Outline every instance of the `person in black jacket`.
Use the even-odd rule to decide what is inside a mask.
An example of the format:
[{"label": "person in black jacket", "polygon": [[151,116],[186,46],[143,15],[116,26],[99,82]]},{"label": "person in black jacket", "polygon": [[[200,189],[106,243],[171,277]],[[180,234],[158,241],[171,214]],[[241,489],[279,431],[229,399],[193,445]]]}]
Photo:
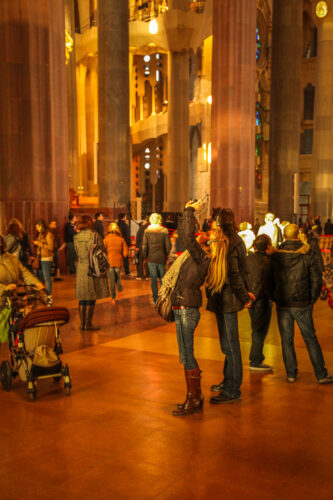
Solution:
[{"label": "person in black jacket", "polygon": [[198,242],[195,237],[196,220],[193,212],[200,209],[202,202],[188,202],[185,209],[182,220],[178,223],[178,228],[187,251],[178,257],[165,276],[163,287],[167,286],[174,279],[175,283],[171,297],[173,312],[175,318],[180,360],[184,366],[187,389],[187,395],[184,403],[178,405],[178,409],[173,412],[173,416],[183,416],[194,413],[202,409],[204,399],[201,391],[200,380],[200,370],[193,349],[194,332],[200,318],[199,308],[202,304],[202,295],[200,289],[206,278],[211,288],[217,290],[221,289],[226,278],[226,265],[227,239],[220,230],[212,232],[209,249],[205,251]]},{"label": "person in black jacket", "polygon": [[148,220],[146,220],[142,222],[136,235],[136,249],[138,261],[137,262],[137,280],[141,280],[143,277],[143,269],[145,272],[145,276],[147,280],[149,278],[149,274],[148,263],[144,262],[142,251],[142,246],[144,233],[147,228],[149,224]]},{"label": "person in black jacket", "polygon": [[95,215],[95,220],[93,229],[96,232],[101,236],[102,240],[104,239],[104,228],[103,224],[104,216],[102,212],[97,212]]},{"label": "person in black jacket", "polygon": [[317,380],[320,384],[333,383],[333,376],[329,375],[325,366],[324,360],[314,327],[312,315],[313,306],[320,294],[322,282],[322,273],[317,261],[307,244],[303,244],[298,238],[299,230],[295,224],[289,224],[284,231],[285,242],[280,246],[279,251],[271,256],[269,279],[271,296],[276,303],[278,322],[282,345],[282,351],[288,382],[295,382],[298,372],[296,355],[294,345],[294,321],[298,324],[312,363]]},{"label": "person in black jacket", "polygon": [[234,214],[231,209],[219,208],[214,210],[213,215],[216,224],[228,238],[227,267],[227,281],[220,293],[212,293],[207,287],[207,309],[215,313],[216,317],[221,347],[225,360],[223,373],[225,378],[221,383],[211,386],[211,391],[221,393],[210,399],[211,403],[216,404],[232,402],[241,399],[240,387],[242,382],[242,361],[239,340],[237,313],[245,307],[249,308],[254,297],[248,290],[246,279],[247,273],[245,245],[237,233]]},{"label": "person in black jacket", "polygon": [[256,299],[249,310],[251,320],[252,338],[252,342],[249,359],[250,359],[250,370],[265,372],[273,370],[272,366],[262,363],[265,359],[263,352],[264,342],[268,332],[271,319],[272,305],[267,292],[267,285],[266,280],[269,264],[269,259],[268,255],[272,252],[273,247],[269,236],[263,234],[255,238],[253,245],[254,249],[254,253],[250,253],[247,257],[247,271],[248,269],[247,281],[249,289],[252,292]]},{"label": "person in black jacket", "polygon": [[[130,229],[128,224],[127,223],[127,216],[125,213],[121,213],[118,215],[118,219],[117,224],[122,235],[128,247],[129,249],[131,245]],[[129,261],[129,257],[127,256],[128,257],[124,257],[123,261],[125,273],[126,276],[129,277],[131,276],[130,272]]]},{"label": "person in black jacket", "polygon": [[151,286],[154,304],[156,302],[158,295],[158,277],[161,283],[165,273],[166,263],[168,255],[171,249],[171,244],[167,229],[161,225],[162,221],[161,214],[153,213],[149,220],[150,224],[146,229],[144,233],[142,247],[142,254],[144,259],[148,259],[148,265],[151,282]]},{"label": "person in black jacket", "polygon": [[75,259],[76,261],[76,254],[75,254],[73,238],[77,234],[77,230],[75,225],[76,223],[76,215],[69,213],[68,221],[65,226],[65,239],[67,250],[67,262],[69,269],[69,274],[75,274],[76,270]]}]

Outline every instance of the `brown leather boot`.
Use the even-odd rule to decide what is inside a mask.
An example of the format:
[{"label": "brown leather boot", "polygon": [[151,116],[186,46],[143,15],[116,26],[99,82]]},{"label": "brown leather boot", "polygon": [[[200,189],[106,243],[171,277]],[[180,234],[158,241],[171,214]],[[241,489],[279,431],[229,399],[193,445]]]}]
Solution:
[{"label": "brown leather boot", "polygon": [[86,320],[86,322],[84,330],[89,331],[93,331],[100,330],[100,327],[94,327],[92,324],[92,319],[95,305],[87,305]]},{"label": "brown leather boot", "polygon": [[86,305],[79,304],[79,308],[80,326],[80,330],[85,330],[86,322]]},{"label": "brown leather boot", "polygon": [[192,370],[185,370],[185,374],[187,385],[187,397],[185,402],[183,406],[177,410],[173,411],[173,416],[184,416],[192,414],[202,410],[203,402],[203,396],[201,392],[200,383],[200,372],[199,368]]},{"label": "brown leather boot", "polygon": [[[197,396],[198,398],[201,402],[201,406],[203,406],[204,402],[204,397],[201,391],[201,375],[202,371],[198,368],[197,370],[199,370],[199,380],[197,392]],[[191,376],[192,370],[185,370],[185,375],[186,379]],[[177,404],[177,408],[180,409],[182,409],[186,403],[187,402],[187,398],[186,396],[185,402],[181,404]]]}]

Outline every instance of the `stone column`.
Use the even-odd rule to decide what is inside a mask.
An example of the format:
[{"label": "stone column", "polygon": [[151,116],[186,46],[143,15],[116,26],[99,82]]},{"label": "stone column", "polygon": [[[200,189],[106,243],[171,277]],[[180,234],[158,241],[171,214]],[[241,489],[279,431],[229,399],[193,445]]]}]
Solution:
[{"label": "stone column", "polygon": [[65,14],[66,28],[73,39],[73,49],[67,67],[67,84],[68,106],[68,139],[69,161],[69,188],[70,188],[76,191],[80,184],[79,177],[78,154],[78,134],[77,111],[76,77],[75,39],[75,28],[74,3],[70,0],[66,0],[65,5]]},{"label": "stone column", "polygon": [[167,211],[182,211],[186,202],[189,198],[190,193],[189,174],[189,162],[190,160],[189,147],[189,51],[179,52],[169,52],[169,74],[168,78],[169,82],[168,101],[168,158],[167,181]]},{"label": "stone column", "polygon": [[301,91],[302,32],[303,0],[274,0],[273,7],[272,53],[271,102],[270,156],[269,195],[269,210],[273,212],[282,220],[293,221],[294,207],[293,195],[294,191],[293,180],[294,174],[299,172],[300,143]]},{"label": "stone column", "polygon": [[[189,170],[190,156],[189,133],[189,47],[192,31],[188,25],[184,26],[175,25],[170,22],[167,25],[167,30],[169,47],[168,68],[168,139],[167,148],[168,152],[167,183],[167,211],[182,211],[186,202],[188,201],[190,193]],[[185,0],[170,0],[168,16],[172,16],[172,10],[177,9],[186,12],[189,8],[189,2]]]},{"label": "stone column", "polygon": [[333,196],[333,94],[332,90],[333,86],[333,12],[319,24],[318,31],[318,46],[316,68],[315,103],[314,130],[314,138],[312,180],[311,212],[312,216],[320,215],[323,224],[328,217],[333,218],[333,212],[332,204]]},{"label": "stone column", "polygon": [[31,2],[22,2],[18,0],[2,0],[0,10],[0,44],[3,54],[0,60],[0,207],[2,226],[1,231],[12,216],[20,219],[30,235],[35,231],[34,223],[37,218],[42,217],[48,221],[53,217],[57,218],[60,228],[64,224],[68,210],[68,151],[67,100],[65,55],[65,12],[63,0],[54,1],[35,0]]},{"label": "stone column", "polygon": [[116,0],[99,0],[98,60],[99,72],[99,154],[98,177],[100,200],[100,207],[113,207],[114,203],[124,206],[130,199],[130,173],[131,169],[130,154],[129,109],[129,59],[128,2]]},{"label": "stone column", "polygon": [[252,221],[254,212],[255,174],[255,89],[256,67],[256,0],[214,0],[213,7],[213,36],[212,105],[212,154],[211,177],[211,207],[221,206],[233,209],[238,220],[248,220]]}]

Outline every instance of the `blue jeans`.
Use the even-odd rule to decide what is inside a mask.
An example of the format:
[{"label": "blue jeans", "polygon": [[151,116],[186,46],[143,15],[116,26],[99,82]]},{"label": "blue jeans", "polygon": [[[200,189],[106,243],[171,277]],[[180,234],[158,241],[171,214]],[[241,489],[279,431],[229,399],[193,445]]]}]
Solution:
[{"label": "blue jeans", "polygon": [[287,377],[294,378],[297,374],[297,362],[294,344],[294,320],[300,328],[301,334],[305,343],[313,366],[316,378],[319,380],[327,376],[327,372],[321,349],[315,332],[312,315],[312,306],[298,308],[292,307],[281,309],[277,307],[277,316],[282,345],[283,358],[287,374]]},{"label": "blue jeans", "polygon": [[119,267],[110,267],[108,271],[109,278],[110,282],[110,286],[111,296],[114,300],[116,296],[116,292],[115,287],[117,285],[118,292],[122,291],[123,289],[121,280],[120,276],[121,268]]},{"label": "blue jeans", "polygon": [[162,279],[165,273],[165,264],[150,263],[150,261],[148,264],[150,277],[151,279],[151,287],[153,296],[153,300],[155,303],[158,297],[158,285],[157,281],[159,277],[160,283],[161,284],[162,283]]},{"label": "blue jeans", "polygon": [[255,366],[260,364],[264,361],[265,357],[263,354],[263,350],[264,342],[268,332],[271,318],[272,309],[272,305],[270,299],[263,299],[257,301],[252,308],[249,309],[250,319],[251,317],[252,339],[252,343],[249,357],[251,366]]},{"label": "blue jeans", "polygon": [[51,270],[51,268],[52,262],[48,261],[42,261],[41,259],[40,264],[41,262],[41,266],[37,271],[37,275],[38,279],[42,282],[45,282],[45,286],[47,294],[48,295],[50,295],[52,291]]},{"label": "blue jeans", "polygon": [[175,319],[180,361],[186,370],[192,370],[199,367],[194,356],[193,342],[194,340],[194,331],[200,319],[200,312],[198,308],[189,308],[185,309],[174,309],[173,312]]},{"label": "blue jeans", "polygon": [[240,388],[242,381],[242,362],[238,330],[238,316],[236,311],[231,313],[217,313],[216,316],[220,342],[222,352],[225,356],[225,360],[223,372],[224,374],[224,385],[223,394],[231,398],[237,398],[241,396]]}]

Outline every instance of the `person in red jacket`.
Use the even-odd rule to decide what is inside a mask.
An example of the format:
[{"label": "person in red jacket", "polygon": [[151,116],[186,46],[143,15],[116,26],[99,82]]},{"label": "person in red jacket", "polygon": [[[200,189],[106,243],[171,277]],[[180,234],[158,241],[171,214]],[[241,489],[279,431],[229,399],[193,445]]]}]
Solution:
[{"label": "person in red jacket", "polygon": [[110,283],[111,299],[111,304],[115,306],[116,292],[116,284],[117,286],[119,296],[122,296],[123,290],[120,274],[121,268],[123,264],[123,259],[128,256],[128,247],[123,237],[117,224],[113,222],[109,224],[107,236],[103,240],[106,250],[110,267],[108,271]]}]

